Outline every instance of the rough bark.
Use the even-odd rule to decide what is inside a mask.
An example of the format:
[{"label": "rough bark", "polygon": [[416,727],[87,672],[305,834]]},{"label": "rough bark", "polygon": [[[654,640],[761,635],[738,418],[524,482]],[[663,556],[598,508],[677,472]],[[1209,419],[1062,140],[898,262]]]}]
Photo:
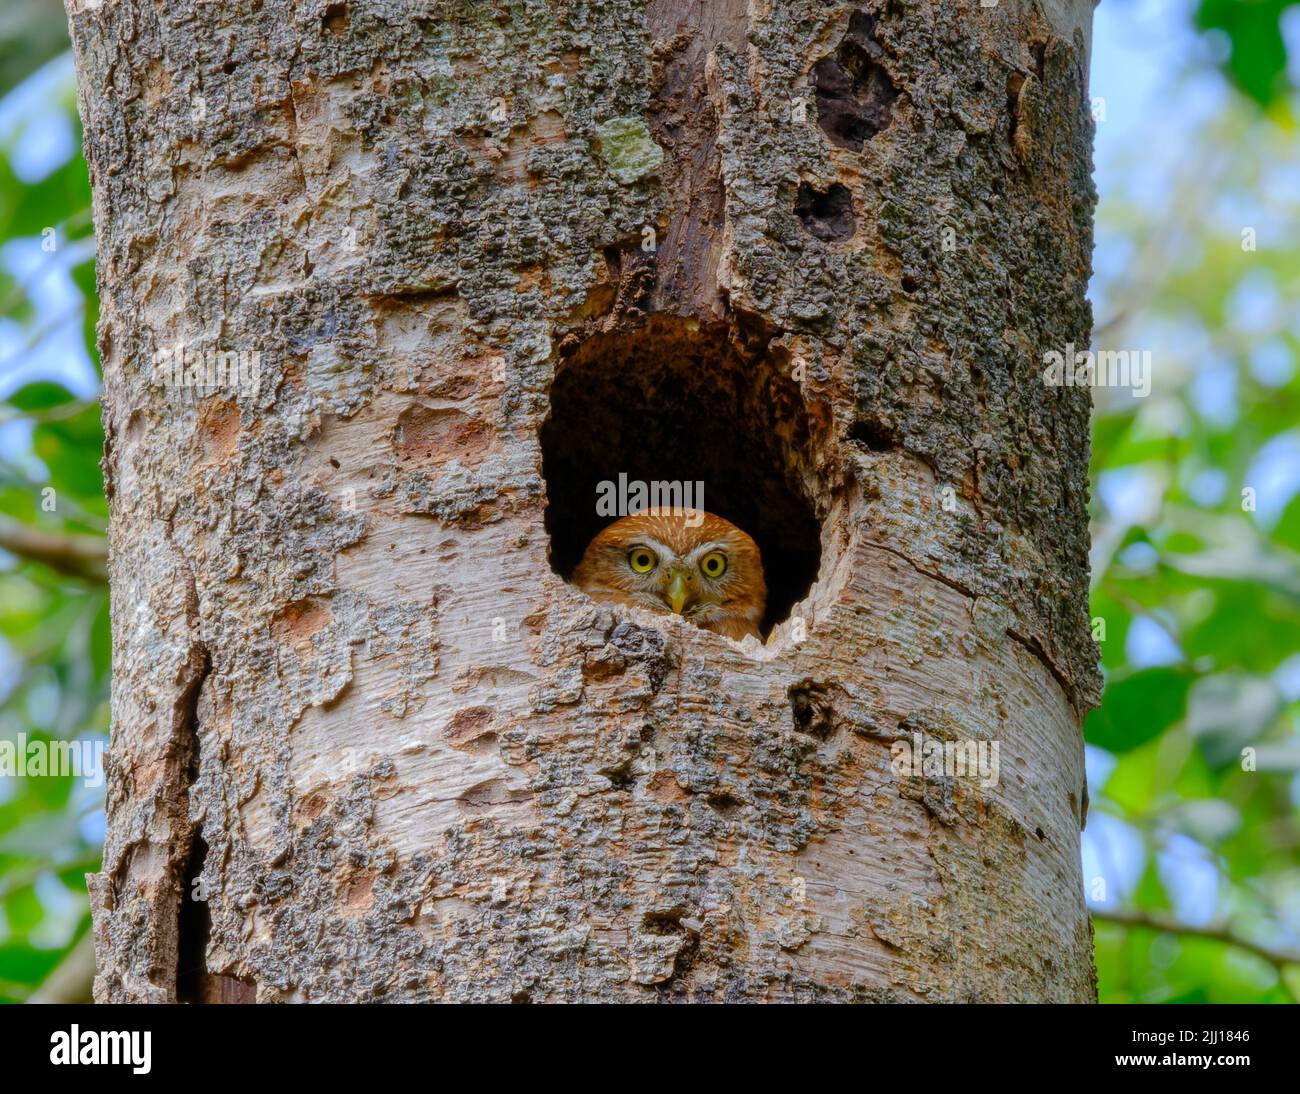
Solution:
[{"label": "rough bark", "polygon": [[[168,4],[155,0],[69,0],[98,236],[115,664],[105,863],[92,882],[99,1000],[1090,1000],[1096,995],[1078,852],[1085,797],[1080,725],[1099,683],[1086,612],[1088,391],[1042,384],[1042,352],[1087,341],[1091,208],[1087,0],[886,0],[687,3],[683,0],[371,0]],[[765,647],[744,647],[673,618],[597,607],[563,580],[593,520],[590,478],[663,468],[686,473],[755,533],[784,591]],[[157,384],[155,353],[177,343],[260,355],[260,382],[211,390]],[[1001,780],[898,774],[890,748],[913,739],[998,742]]]}]

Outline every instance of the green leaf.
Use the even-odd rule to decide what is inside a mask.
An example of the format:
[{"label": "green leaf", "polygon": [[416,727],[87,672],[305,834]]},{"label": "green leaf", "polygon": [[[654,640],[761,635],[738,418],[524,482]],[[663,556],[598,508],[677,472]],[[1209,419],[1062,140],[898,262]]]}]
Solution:
[{"label": "green leaf", "polygon": [[41,423],[33,430],[33,449],[49,470],[52,484],[60,491],[69,491],[85,502],[100,501],[103,496],[103,483],[98,460],[103,453],[104,441],[99,406],[95,403],[71,417]]},{"label": "green leaf", "polygon": [[1287,506],[1277,524],[1274,528],[1271,537],[1273,541],[1295,552],[1300,553],[1300,494],[1297,494]]},{"label": "green leaf", "polygon": [[1225,66],[1228,75],[1235,85],[1261,105],[1267,105],[1284,90],[1287,59],[1286,45],[1281,30],[1281,16],[1296,0],[1201,0],[1196,16],[1197,26],[1203,30],[1222,30],[1231,41],[1231,51]]},{"label": "green leaf", "polygon": [[1124,813],[1139,816],[1150,810],[1157,795],[1158,774],[1160,755],[1159,740],[1153,740],[1142,746],[1118,755],[1118,762],[1101,790],[1105,798],[1119,807]]},{"label": "green leaf", "polygon": [[9,943],[0,946],[0,980],[36,985],[44,980],[57,964],[61,955],[58,950],[36,950],[24,944]]},{"label": "green leaf", "polygon": [[1184,716],[1189,688],[1195,676],[1184,668],[1160,666],[1136,671],[1121,679],[1108,681],[1103,694],[1101,706],[1090,715],[1085,726],[1085,740],[1113,752],[1127,752],[1153,739]]},{"label": "green leaf", "polygon": [[1215,594],[1213,610],[1182,633],[1182,646],[1190,659],[1207,658],[1218,668],[1239,668],[1258,674],[1269,673],[1300,646],[1300,605],[1288,595],[1275,591],[1260,583],[1208,581],[1198,584]]},{"label": "green leaf", "polygon": [[68,162],[34,185],[28,186],[19,181],[6,161],[0,159],[0,230],[6,237],[25,236],[41,236],[46,228],[56,227],[88,207],[91,199],[87,168],[81,155],[74,155]]},{"label": "green leaf", "polygon": [[27,412],[44,410],[76,400],[76,396],[61,384],[50,381],[36,381],[16,390],[7,400],[10,405]]}]

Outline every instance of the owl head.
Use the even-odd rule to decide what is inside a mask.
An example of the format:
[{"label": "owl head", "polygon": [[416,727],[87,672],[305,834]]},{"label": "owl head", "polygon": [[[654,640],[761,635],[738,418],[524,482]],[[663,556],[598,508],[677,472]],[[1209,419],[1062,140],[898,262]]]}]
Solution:
[{"label": "owl head", "polygon": [[574,583],[595,599],[679,614],[700,627],[738,639],[750,635],[760,637],[759,626],[765,609],[766,589],[760,551],[751,537],[733,524],[713,514],[690,509],[651,508],[619,520],[604,529],[590,542],[574,574]]}]

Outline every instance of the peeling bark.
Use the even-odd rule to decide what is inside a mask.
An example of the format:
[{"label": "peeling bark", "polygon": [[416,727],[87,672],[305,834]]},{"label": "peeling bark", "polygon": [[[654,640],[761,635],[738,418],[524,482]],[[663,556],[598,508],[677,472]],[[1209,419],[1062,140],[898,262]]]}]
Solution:
[{"label": "peeling bark", "polygon": [[[68,0],[97,220],[115,663],[105,869],[91,881],[100,1000],[1092,1000],[1096,994],[1077,840],[1085,802],[1080,722],[1099,692],[1087,614],[1088,391],[1042,384],[1043,351],[1088,340],[1091,207],[1087,0],[785,2],[368,0],[326,4],[264,0],[172,7],[143,0]],[[756,538],[783,597],[764,645],[740,645],[674,618],[595,605],[565,581],[591,521],[590,481],[642,468],[657,478],[704,478],[706,494]],[[898,749],[914,741],[999,744],[999,780],[898,771]],[[256,383],[159,383],[159,360],[175,346],[256,356]]]}]

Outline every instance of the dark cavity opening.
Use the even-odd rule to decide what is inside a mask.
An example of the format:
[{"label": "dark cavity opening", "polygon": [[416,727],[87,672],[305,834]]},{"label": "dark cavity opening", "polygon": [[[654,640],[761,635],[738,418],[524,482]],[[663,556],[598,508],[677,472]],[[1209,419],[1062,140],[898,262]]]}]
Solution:
[{"label": "dark cavity opening", "polygon": [[786,618],[815,582],[820,561],[820,530],[814,507],[816,484],[806,408],[783,352],[770,353],[766,334],[723,324],[700,326],[658,315],[637,331],[591,335],[561,364],[551,389],[551,409],[540,435],[548,502],[545,517],[552,568],[568,581],[591,538],[619,517],[599,515],[595,504],[601,482],[684,483],[703,482],[703,508],[736,524],[753,538],[761,550],[768,593],[763,633]]},{"label": "dark cavity opening", "polygon": [[833,183],[824,193],[805,182],[800,184],[796,195],[795,212],[801,223],[810,234],[823,241],[836,242],[851,238],[855,230],[855,219],[851,193],[843,184]]},{"label": "dark cavity opening", "polygon": [[898,94],[898,89],[880,62],[884,52],[875,38],[878,16],[861,11],[854,11],[847,32],[834,52],[818,61],[812,71],[820,127],[832,143],[839,147],[856,151],[890,124],[892,105]]},{"label": "dark cavity opening", "polygon": [[348,12],[348,6],[346,2],[327,4],[322,16],[322,24],[325,29],[335,35],[341,36],[348,30],[350,22]]},{"label": "dark cavity opening", "polygon": [[210,912],[206,900],[195,884],[203,870],[209,848],[197,827],[193,834],[186,867],[182,876],[182,887],[178,929],[176,998],[179,1003],[200,1003],[205,1002],[206,952],[211,930]]},{"label": "dark cavity opening", "polygon": [[882,418],[874,416],[866,416],[855,421],[850,429],[849,438],[863,445],[871,452],[886,452],[899,447],[899,438],[891,423]]}]

